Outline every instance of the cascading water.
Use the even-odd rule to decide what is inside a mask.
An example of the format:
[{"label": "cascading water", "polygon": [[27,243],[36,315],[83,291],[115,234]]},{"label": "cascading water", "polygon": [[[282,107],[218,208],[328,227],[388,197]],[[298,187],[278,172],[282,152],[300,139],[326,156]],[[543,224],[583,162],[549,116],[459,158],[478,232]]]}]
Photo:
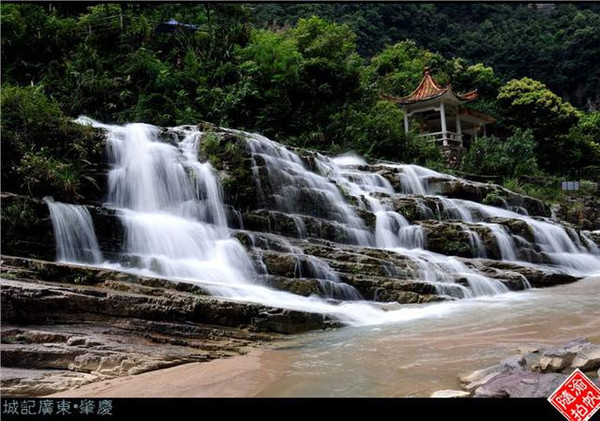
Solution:
[{"label": "cascading water", "polygon": [[[316,297],[305,297],[264,287],[260,277],[269,276],[258,248],[250,257],[238,240],[232,237],[228,227],[220,184],[210,163],[198,161],[198,149],[204,134],[193,127],[183,126],[166,130],[172,138],[164,142],[164,132],[153,126],[142,124],[119,126],[104,125],[82,117],[79,123],[95,125],[108,131],[107,146],[110,165],[107,206],[115,210],[125,230],[124,254],[127,267],[118,262],[102,264],[119,270],[195,283],[214,295],[279,307],[329,314],[348,324],[369,324],[425,317],[451,307],[404,308],[396,311],[385,311],[376,305],[353,301],[363,299],[353,287],[341,281],[337,273],[324,261],[290,244],[285,246],[296,258],[295,278],[317,279],[323,296],[344,300],[336,303]],[[378,174],[365,170],[365,160],[350,156],[328,158],[317,154],[312,158],[319,172],[310,171],[298,155],[286,148],[259,135],[230,131],[243,135],[254,164],[252,169],[261,199],[272,208],[290,214],[300,240],[307,236],[304,217],[332,221],[344,230],[348,243],[363,247],[376,247],[394,251],[413,262],[412,279],[433,285],[440,295],[458,298],[467,298],[508,292],[508,288],[501,282],[474,271],[459,259],[427,251],[427,238],[421,226],[409,223],[405,216],[394,211],[390,197],[398,194],[387,179]],[[536,244],[531,244],[548,262],[589,273],[600,269],[597,247],[591,241],[546,220],[539,220],[508,210],[436,195],[429,180],[451,177],[418,166],[383,164],[398,171],[403,194],[418,201],[431,196],[439,206],[435,212],[423,203],[417,203],[421,213],[427,217],[461,220],[487,229],[495,239],[504,260],[516,260],[515,240],[503,225],[489,220],[495,218],[509,218],[522,220],[531,228]],[[102,259],[89,214],[84,207],[56,203],[48,199],[60,260],[99,265]],[[478,232],[466,229],[476,256],[485,257],[485,248]],[[371,231],[359,214],[363,211],[375,214],[375,225]],[[351,198],[355,206],[351,206],[344,196]]]},{"label": "cascading water", "polygon": [[175,145],[161,142],[156,127],[140,124],[133,124],[122,127],[102,126],[109,130],[108,145],[110,162],[108,206],[116,208],[126,232],[125,245],[126,253],[136,258],[137,268],[143,273],[149,273],[201,283],[209,290],[222,294],[227,292],[229,286],[243,283],[253,271],[252,264],[239,243],[229,237],[221,194],[209,163],[198,163],[195,152],[201,133],[193,130],[174,129],[184,138]]},{"label": "cascading water", "polygon": [[62,262],[98,264],[102,262],[103,258],[97,241],[91,216],[88,210],[83,206],[73,205],[57,202],[51,197],[45,197],[44,200],[48,205],[55,235],[57,254],[57,260]]},{"label": "cascading water", "polygon": [[[464,298],[485,295],[493,295],[508,291],[508,288],[498,281],[476,273],[458,260],[424,250],[426,242],[426,235],[421,226],[409,224],[405,217],[390,209],[390,205],[380,195],[393,195],[395,191],[389,182],[380,175],[361,171],[357,168],[366,164],[361,158],[347,156],[332,159],[319,155],[317,159],[318,168],[323,173],[327,174],[363,207],[374,213],[376,217],[375,238],[377,247],[396,251],[410,258],[420,269],[413,273],[413,277],[434,285],[438,294],[456,298]],[[419,172],[430,176],[438,173],[415,166],[406,166],[408,176],[401,179],[401,184],[412,191],[426,193],[427,187],[418,177]],[[455,279],[461,277],[467,280],[467,286],[455,283]],[[467,211],[461,210],[465,215]]]},{"label": "cascading water", "polygon": [[[212,294],[229,298],[257,302],[273,306],[331,314],[348,323],[372,323],[381,318],[382,311],[365,304],[354,304],[351,312],[346,305],[333,305],[312,297],[307,298],[267,288],[256,283],[257,275],[251,261],[239,241],[231,237],[227,228],[223,200],[214,171],[209,163],[198,163],[196,150],[203,134],[192,127],[179,127],[171,130],[178,138],[175,145],[160,141],[158,127],[142,124],[131,124],[124,126],[105,125],[82,118],[81,123],[94,125],[108,131],[107,144],[110,165],[108,200],[106,206],[116,209],[125,229],[125,252],[135,264],[128,268],[113,264],[113,268],[151,276],[160,276],[198,284]],[[324,291],[349,299],[361,299],[360,294],[350,286],[340,282],[324,263],[319,263],[317,258],[307,257],[302,267],[307,276],[320,277]],[[338,205],[341,213],[360,221],[349,209]],[[315,177],[314,184],[324,187],[325,182]]]},{"label": "cascading water", "polygon": [[[291,214],[302,213],[332,220],[340,223],[353,243],[367,246],[373,243],[372,236],[361,219],[345,201],[335,185],[329,182],[326,178],[307,170],[299,156],[281,145],[257,134],[246,134],[247,140],[256,168],[258,159],[265,161],[268,179],[273,193],[272,198],[277,209]],[[260,175],[255,173],[255,179],[260,181]],[[261,188],[260,183],[256,186]]]},{"label": "cascading water", "polygon": [[487,227],[495,239],[503,260],[518,260],[515,251],[517,247],[513,238],[501,224],[485,222],[488,218],[503,218],[521,220],[525,222],[531,229],[535,238],[535,246],[543,252],[550,263],[573,269],[578,273],[587,274],[600,271],[600,261],[597,257],[598,249],[594,244],[588,241],[584,246],[575,234],[572,239],[565,228],[546,220],[538,220],[521,213],[460,199],[451,199],[438,195],[435,188],[430,188],[430,179],[455,180],[455,177],[439,173],[429,169],[413,165],[397,165],[383,164],[388,167],[401,170],[399,177],[404,193],[420,195],[434,195],[441,206],[439,214],[445,214],[448,219],[456,219]]}]

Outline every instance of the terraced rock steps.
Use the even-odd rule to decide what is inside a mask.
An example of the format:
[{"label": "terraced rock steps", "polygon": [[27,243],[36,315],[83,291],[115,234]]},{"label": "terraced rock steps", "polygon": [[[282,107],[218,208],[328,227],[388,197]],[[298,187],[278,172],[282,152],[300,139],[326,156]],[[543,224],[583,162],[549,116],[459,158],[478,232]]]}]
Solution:
[{"label": "terraced rock steps", "polygon": [[0,348],[2,359],[1,392],[6,396],[42,396],[110,377],[135,374],[190,362],[199,362],[243,354],[253,348],[284,339],[282,335],[340,326],[337,322],[323,315],[230,301],[208,296],[203,289],[195,285],[162,279],[136,276],[111,270],[22,258],[2,256],[2,275],[0,282],[2,329]]}]

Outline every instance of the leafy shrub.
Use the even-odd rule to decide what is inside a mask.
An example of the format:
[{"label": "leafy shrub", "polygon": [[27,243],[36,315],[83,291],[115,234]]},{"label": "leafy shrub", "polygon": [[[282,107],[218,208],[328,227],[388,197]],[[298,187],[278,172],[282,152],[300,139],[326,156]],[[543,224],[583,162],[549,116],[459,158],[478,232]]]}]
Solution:
[{"label": "leafy shrub", "polygon": [[516,128],[513,135],[504,140],[494,137],[482,137],[474,141],[469,150],[463,159],[462,168],[465,171],[474,174],[495,175],[499,175],[507,177],[517,177],[523,175],[534,175],[539,173],[535,151],[535,143],[531,131],[524,131]]},{"label": "leafy shrub", "polygon": [[94,182],[90,175],[92,168],[90,161],[98,162],[104,147],[104,143],[99,133],[91,128],[75,124],[65,117],[59,107],[57,102],[45,95],[41,86],[18,87],[5,84],[2,88],[1,102],[2,112],[1,128],[3,141],[2,160],[2,182],[4,190],[37,196],[52,194],[62,200],[74,200],[83,194],[82,189],[93,188]]}]

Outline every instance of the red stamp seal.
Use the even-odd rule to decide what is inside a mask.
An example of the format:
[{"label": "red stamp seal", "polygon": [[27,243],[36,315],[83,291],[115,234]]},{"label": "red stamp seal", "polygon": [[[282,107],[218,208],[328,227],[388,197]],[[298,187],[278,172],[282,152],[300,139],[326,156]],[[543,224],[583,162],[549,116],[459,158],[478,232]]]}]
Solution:
[{"label": "red stamp seal", "polygon": [[600,389],[586,376],[577,368],[547,400],[570,421],[588,421],[592,416],[600,407]]}]

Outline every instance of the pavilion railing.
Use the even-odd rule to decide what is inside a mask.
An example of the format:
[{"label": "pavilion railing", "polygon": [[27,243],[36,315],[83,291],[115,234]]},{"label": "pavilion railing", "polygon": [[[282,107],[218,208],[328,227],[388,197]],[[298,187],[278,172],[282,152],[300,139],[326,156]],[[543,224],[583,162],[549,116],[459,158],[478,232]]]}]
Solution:
[{"label": "pavilion railing", "polygon": [[455,144],[462,145],[463,141],[463,135],[458,133],[449,131],[439,131],[441,132],[425,133],[418,135],[421,137],[430,138],[445,145],[450,143]]}]

